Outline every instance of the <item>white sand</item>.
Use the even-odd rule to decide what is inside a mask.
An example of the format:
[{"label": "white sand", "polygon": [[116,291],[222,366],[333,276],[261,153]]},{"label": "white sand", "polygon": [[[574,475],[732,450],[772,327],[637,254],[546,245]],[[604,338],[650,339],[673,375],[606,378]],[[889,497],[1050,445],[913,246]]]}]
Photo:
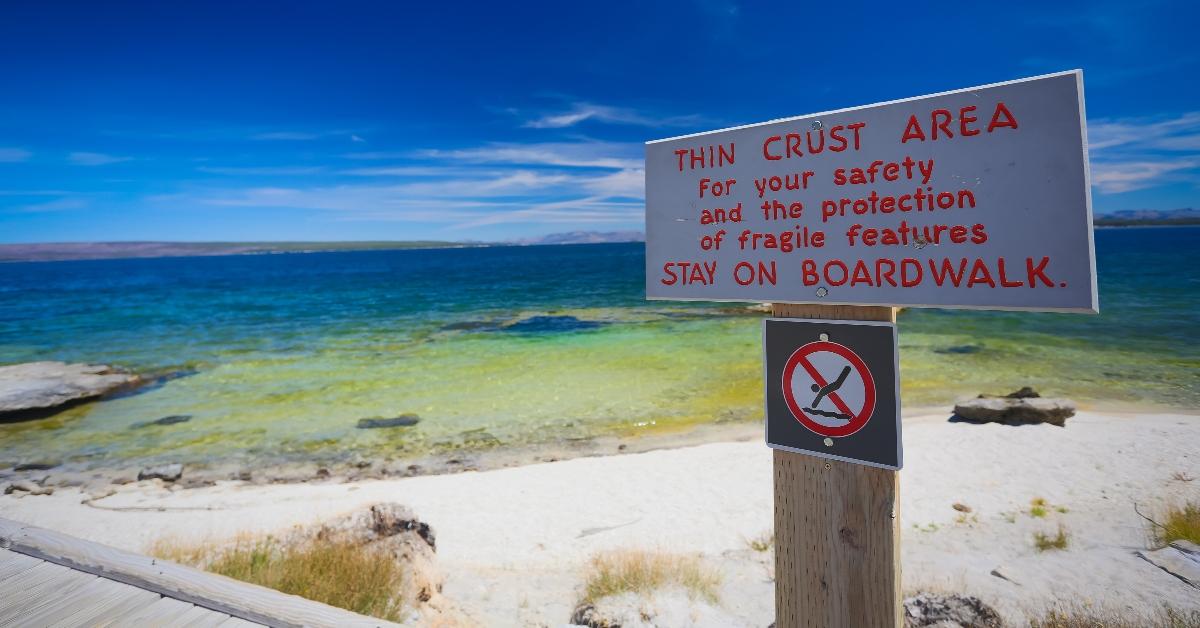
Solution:
[{"label": "white sand", "polygon": [[[488,626],[565,624],[580,590],[584,561],[597,550],[634,547],[701,553],[725,574],[723,605],[750,625],[765,626],[773,616],[770,554],[749,550],[747,540],[770,532],[772,519],[771,453],[758,439],[636,454],[578,459],[482,472],[336,484],[244,485],[233,481],[209,488],[171,491],[154,482],[132,484],[90,506],[80,503],[88,496],[75,489],[59,489],[53,496],[0,497],[0,515],[127,549],[143,552],[154,539],[217,540],[246,532],[273,532],[334,517],[378,501],[404,502],[436,529],[440,564],[449,575],[445,593]],[[976,594],[1016,621],[1056,600],[1147,610],[1164,602],[1183,608],[1200,608],[1200,592],[1133,554],[1145,545],[1145,524],[1132,510],[1136,501],[1146,513],[1171,500],[1200,499],[1200,482],[1171,479],[1175,472],[1200,479],[1200,416],[1176,414],[1103,414],[1084,411],[1065,427],[978,425],[945,422],[944,416],[905,420],[906,469],[902,472],[903,577],[906,591],[931,588]],[[1072,535],[1067,551],[1036,552],[1031,538],[1035,531],[1055,532],[1060,521]],[[1043,496],[1052,506],[1045,519],[1029,516],[1030,499]],[[974,511],[960,522],[952,503],[968,504]],[[990,574],[997,568],[1013,582]]]}]

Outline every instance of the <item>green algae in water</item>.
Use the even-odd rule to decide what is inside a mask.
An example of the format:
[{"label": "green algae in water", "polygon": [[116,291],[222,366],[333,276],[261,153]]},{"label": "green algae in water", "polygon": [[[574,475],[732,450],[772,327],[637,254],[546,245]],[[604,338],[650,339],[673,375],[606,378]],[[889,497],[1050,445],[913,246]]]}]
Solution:
[{"label": "green algae in water", "polygon": [[[650,303],[642,299],[643,262],[639,244],[428,251],[401,251],[172,260],[118,260],[0,266],[0,283],[21,296],[0,303],[0,363],[50,359],[118,363],[142,372],[196,371],[146,392],[71,409],[53,418],[0,426],[0,460],[57,459],[100,465],[159,458],[201,463],[229,460],[338,460],[354,455],[394,457],[581,438],[599,434],[640,434],[720,421],[753,421],[761,419],[761,316],[736,305]],[[1097,232],[1102,310],[1100,316],[909,309],[900,315],[902,393],[906,407],[946,407],[959,396],[1007,392],[1024,385],[1085,401],[1200,408],[1200,351],[1195,340],[1200,324],[1200,267],[1191,257],[1200,244],[1200,229]],[[357,430],[359,418],[420,415],[416,426]],[[137,424],[180,413],[194,417],[185,424],[133,428]]]}]

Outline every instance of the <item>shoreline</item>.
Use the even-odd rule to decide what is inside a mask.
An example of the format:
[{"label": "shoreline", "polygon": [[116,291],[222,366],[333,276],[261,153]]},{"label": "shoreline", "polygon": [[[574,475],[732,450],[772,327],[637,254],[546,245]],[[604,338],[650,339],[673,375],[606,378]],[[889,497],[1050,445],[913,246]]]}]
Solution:
[{"label": "shoreline", "polygon": [[[725,607],[747,625],[767,625],[773,613],[770,553],[751,550],[749,541],[772,529],[772,456],[756,429],[752,437],[618,455],[599,455],[480,471],[400,478],[267,484],[225,480],[190,490],[156,480],[131,483],[104,495],[91,495],[80,487],[65,487],[48,496],[0,496],[0,515],[142,553],[160,539],[217,543],[241,535],[278,534],[342,517],[377,502],[401,502],[437,531],[437,564],[447,575],[444,594],[490,625],[562,625],[575,602],[587,559],[596,552],[630,547],[700,555],[724,575],[721,594]],[[1130,504],[1151,512],[1165,503],[1198,497],[1200,460],[1191,444],[1200,441],[1200,415],[1083,411],[1068,420],[1066,426],[951,423],[941,415],[915,416],[905,421],[906,467],[901,473],[902,557],[905,592],[940,590],[977,595],[1014,623],[1055,603],[1085,603],[1150,609],[1166,602],[1183,609],[1200,608],[1195,589],[1133,553],[1145,545],[1145,525]],[[1071,542],[1066,550],[1038,552],[1030,537],[1060,524],[1070,530]],[[1046,515],[1031,514],[1030,501],[1042,497],[1050,506]],[[969,516],[951,505],[961,502],[971,507]]]},{"label": "shoreline", "polygon": [[[463,448],[452,451],[422,454],[410,457],[374,457],[350,450],[338,460],[295,461],[289,460],[243,460],[236,457],[200,464],[183,462],[183,477],[167,484],[176,489],[206,488],[228,480],[254,485],[305,484],[335,484],[361,481],[446,475],[502,469],[583,458],[611,456],[677,449],[721,442],[762,442],[764,426],[761,419],[752,421],[734,420],[651,428],[643,433],[602,433],[591,436],[540,442]],[[43,461],[34,456],[21,463],[0,470],[0,486],[16,481],[31,481],[52,489],[77,488],[96,495],[136,482],[140,470],[176,463],[168,458],[136,458],[96,463]],[[1079,413],[1097,412],[1116,417],[1165,414],[1200,418],[1200,412],[1193,409],[1154,404],[1107,401],[1078,402]],[[953,414],[952,406],[920,406],[902,412],[903,426],[948,421]]]}]

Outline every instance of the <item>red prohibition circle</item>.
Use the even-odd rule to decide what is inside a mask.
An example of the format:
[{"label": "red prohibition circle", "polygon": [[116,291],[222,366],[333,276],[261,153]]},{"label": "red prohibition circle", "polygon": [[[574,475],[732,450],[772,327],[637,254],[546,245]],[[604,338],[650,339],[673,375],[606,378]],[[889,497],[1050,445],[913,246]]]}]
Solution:
[{"label": "red prohibition circle", "polygon": [[[794,417],[809,430],[819,435],[827,437],[842,437],[851,435],[863,428],[871,418],[876,400],[876,391],[872,375],[864,362],[854,351],[843,345],[829,341],[816,341],[801,346],[787,359],[782,378],[783,394],[787,405]],[[804,412],[792,393],[791,381],[797,367],[810,355],[822,351],[832,352],[846,359],[861,377],[864,385],[864,401],[862,410],[856,414],[852,413],[854,418],[842,427],[828,427],[815,422]]]}]

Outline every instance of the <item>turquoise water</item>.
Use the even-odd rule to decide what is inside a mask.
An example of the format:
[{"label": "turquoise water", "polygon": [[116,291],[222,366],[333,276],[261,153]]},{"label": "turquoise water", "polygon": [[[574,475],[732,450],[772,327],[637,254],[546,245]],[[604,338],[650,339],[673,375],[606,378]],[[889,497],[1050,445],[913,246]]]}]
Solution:
[{"label": "turquoise water", "polygon": [[[0,463],[50,457],[99,464],[123,459],[168,457],[186,461],[233,459],[338,459],[352,453],[399,455],[580,437],[601,433],[641,433],[721,420],[752,421],[761,416],[760,316],[730,304],[680,304],[644,301],[642,244],[613,244],[0,264],[0,364],[49,359],[117,364],[167,378],[138,394],[74,408],[49,419],[0,426]],[[901,377],[907,406],[948,405],[957,395],[1005,391],[1027,384],[1088,401],[1200,408],[1200,265],[1196,264],[1200,228],[1100,230],[1096,233],[1102,315],[907,310],[900,315]],[[423,418],[415,428],[356,430],[357,419],[407,414]],[[137,428],[132,425],[175,414],[192,415],[188,423]]]}]

